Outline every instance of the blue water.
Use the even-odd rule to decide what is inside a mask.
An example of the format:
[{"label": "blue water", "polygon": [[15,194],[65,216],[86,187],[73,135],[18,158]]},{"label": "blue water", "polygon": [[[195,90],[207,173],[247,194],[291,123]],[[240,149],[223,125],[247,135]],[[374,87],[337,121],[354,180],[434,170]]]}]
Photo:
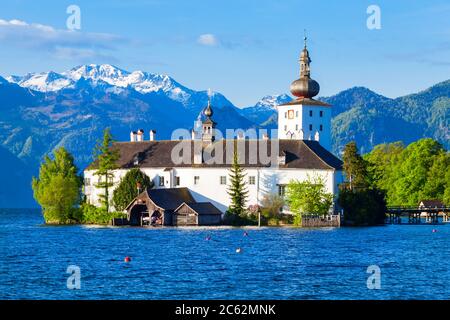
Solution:
[{"label": "blue water", "polygon": [[[125,227],[45,226],[38,210],[0,210],[0,299],[446,299],[450,298],[450,270],[449,255],[450,225],[391,226],[366,228],[338,228],[306,230],[290,228],[273,228],[247,229],[249,236],[243,237],[243,229],[178,229],[174,228],[146,229]],[[81,290],[69,290],[65,284],[69,276],[66,272],[68,265],[80,266],[81,273]],[[378,265],[381,270],[381,290],[368,290],[366,283],[369,275],[366,271],[369,265]],[[131,263],[123,263],[124,256],[132,257]],[[242,253],[236,253],[236,247],[242,247]],[[211,241],[204,240],[209,233],[212,237]]]}]

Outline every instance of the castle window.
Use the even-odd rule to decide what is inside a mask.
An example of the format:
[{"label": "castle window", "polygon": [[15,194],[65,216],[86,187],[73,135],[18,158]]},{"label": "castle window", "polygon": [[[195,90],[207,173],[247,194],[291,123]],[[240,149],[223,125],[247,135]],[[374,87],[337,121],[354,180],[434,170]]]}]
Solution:
[{"label": "castle window", "polygon": [[320,125],[320,131],[323,131],[323,125]]},{"label": "castle window", "polygon": [[249,185],[255,185],[255,176],[249,176]]},{"label": "castle window", "polygon": [[320,111],[320,117],[323,117],[323,111]]},{"label": "castle window", "polygon": [[226,176],[220,176],[220,184],[222,185],[226,185]]},{"label": "castle window", "polygon": [[285,131],[287,131],[287,125],[285,125],[284,128]]},{"label": "castle window", "polygon": [[159,176],[159,186],[164,186],[164,177],[163,176]]},{"label": "castle window", "polygon": [[309,130],[312,131],[313,130],[313,126],[311,123],[309,126]]},{"label": "castle window", "polygon": [[287,112],[285,112],[285,118],[287,118]]},{"label": "castle window", "polygon": [[175,178],[175,185],[178,186],[180,185],[180,178],[181,177],[177,176]]},{"label": "castle window", "polygon": [[298,124],[296,124],[295,129],[298,130]]},{"label": "castle window", "polygon": [[197,185],[198,185],[200,177],[198,176],[194,176],[194,184]]},{"label": "castle window", "polygon": [[296,111],[296,115],[295,115],[298,119],[298,111]]},{"label": "castle window", "polygon": [[309,112],[309,116],[312,117],[313,116],[313,112],[311,109]]}]

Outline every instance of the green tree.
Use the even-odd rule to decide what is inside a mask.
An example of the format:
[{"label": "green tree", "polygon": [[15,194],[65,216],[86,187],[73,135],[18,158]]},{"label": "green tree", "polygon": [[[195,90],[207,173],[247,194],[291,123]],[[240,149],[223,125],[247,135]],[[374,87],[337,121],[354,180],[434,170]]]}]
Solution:
[{"label": "green tree", "polygon": [[339,194],[338,204],[343,208],[344,212],[345,223],[356,226],[365,225],[378,225],[384,223],[386,211],[386,204],[384,192],[376,188],[370,189],[363,189],[351,190],[347,188],[343,188]]},{"label": "green tree", "polygon": [[371,187],[378,188],[387,192],[395,181],[393,181],[393,174],[399,162],[400,156],[405,148],[402,142],[393,142],[395,143],[382,144],[375,146],[372,151],[364,156],[364,160],[366,161],[369,178]]},{"label": "green tree", "polygon": [[349,184],[349,189],[359,188],[363,188],[367,186],[368,182],[368,178],[366,166],[364,159],[360,156],[355,142],[350,142],[344,147],[343,156],[343,163],[344,161],[343,169]]},{"label": "green tree", "polygon": [[[392,177],[392,184],[388,193],[389,205],[417,205],[422,195],[423,190],[429,179],[439,179],[439,177],[430,177],[429,172],[432,167],[437,157],[445,151],[440,143],[429,138],[425,138],[410,144],[402,153],[398,162],[397,166],[394,167],[394,171]],[[429,191],[427,195],[432,198],[442,198],[443,194],[439,195],[431,192],[432,186],[430,182]],[[434,172],[440,176],[446,175],[443,171],[439,173]],[[442,166],[437,163],[435,170],[443,170],[436,168]]]},{"label": "green tree", "polygon": [[245,180],[246,175],[243,168],[239,165],[239,158],[237,148],[237,141],[234,142],[233,162],[231,167],[229,176],[230,180],[230,185],[228,189],[228,194],[231,198],[231,203],[227,211],[228,214],[236,216],[244,216],[246,212],[246,204],[248,196],[248,192]]},{"label": "green tree", "polygon": [[419,195],[419,199],[435,199],[444,200],[444,196],[446,188],[450,186],[450,177],[448,174],[450,171],[450,153],[442,151],[438,154],[435,157],[432,165],[429,169],[427,175],[427,179]]},{"label": "green tree", "polygon": [[44,161],[41,165],[38,178],[33,177],[32,182],[32,187],[36,201],[41,205],[44,217],[46,223],[66,223],[72,220],[78,220],[76,206],[80,203],[81,183],[81,179],[77,174],[78,171],[74,163],[74,158],[63,146],[54,151],[54,157],[53,161],[49,156],[44,157]]},{"label": "green tree", "polygon": [[295,213],[295,218],[294,223],[297,225],[301,225],[302,217],[306,215],[327,215],[333,202],[333,195],[326,192],[324,179],[320,176],[313,176],[312,178],[308,176],[308,180],[305,181],[291,180],[287,186],[286,193],[286,200],[289,205],[291,211]]},{"label": "green tree", "polygon": [[113,201],[115,209],[119,211],[123,211],[130,202],[137,196],[138,190],[137,188],[139,183],[139,190],[142,191],[148,188],[152,188],[153,184],[152,180],[143,172],[138,168],[133,168],[126,173],[113,193]]},{"label": "green tree", "polygon": [[103,139],[98,141],[96,146],[94,150],[94,158],[96,158],[96,167],[97,169],[94,174],[95,175],[99,176],[99,182],[95,186],[96,188],[103,189],[103,194],[99,195],[100,200],[107,213],[109,213],[110,201],[110,189],[113,185],[114,171],[117,167],[116,163],[119,158],[119,153],[117,149],[113,147],[113,139],[109,128],[105,128],[103,135]]}]

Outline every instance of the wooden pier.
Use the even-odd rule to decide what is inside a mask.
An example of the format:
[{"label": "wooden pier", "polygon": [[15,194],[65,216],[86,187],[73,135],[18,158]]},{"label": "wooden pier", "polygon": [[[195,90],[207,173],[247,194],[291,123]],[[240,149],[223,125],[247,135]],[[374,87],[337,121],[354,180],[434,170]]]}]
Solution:
[{"label": "wooden pier", "polygon": [[[416,206],[414,207],[398,206],[387,207],[386,218],[386,223],[391,224],[403,224],[402,217],[407,217],[407,224],[420,224],[424,223],[429,224],[450,223],[450,206],[434,207],[422,207]],[[442,221],[440,221],[439,217],[442,217]]]}]

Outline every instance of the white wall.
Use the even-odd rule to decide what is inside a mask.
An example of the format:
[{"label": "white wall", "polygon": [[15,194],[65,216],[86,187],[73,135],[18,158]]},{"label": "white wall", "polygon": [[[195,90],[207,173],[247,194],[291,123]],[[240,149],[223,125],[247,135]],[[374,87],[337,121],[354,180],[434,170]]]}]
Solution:
[{"label": "white wall", "polygon": [[[229,175],[229,169],[225,168],[174,168],[170,171],[164,171],[164,168],[141,168],[153,181],[156,188],[185,187],[189,188],[195,200],[199,202],[211,202],[224,213],[230,203],[230,199],[227,190],[230,182]],[[246,180],[249,193],[248,201],[247,205],[259,204],[265,193],[278,193],[278,184],[286,185],[293,179],[302,181],[307,179],[309,175],[320,175],[325,179],[327,192],[337,194],[337,184],[342,183],[342,175],[340,171],[328,170],[281,169],[277,168],[246,168]],[[100,205],[98,195],[102,193],[102,190],[96,189],[93,185],[98,182],[98,177],[93,175],[93,170],[88,170],[84,172],[86,178],[90,179],[90,186],[85,186],[85,191],[89,203],[96,205]],[[111,193],[125,174],[126,170],[115,170],[115,186],[111,188]],[[165,183],[164,187],[159,187],[159,176],[165,176]],[[220,185],[220,176],[225,176],[227,181],[227,185]],[[255,184],[250,186],[248,178],[251,176],[255,176]],[[180,176],[180,186],[174,186],[176,176]],[[199,176],[198,184],[194,184],[194,176]],[[174,182],[172,184],[168,183],[170,181]]]},{"label": "white wall", "polygon": [[[330,151],[331,149],[331,107],[323,106],[312,106],[299,104],[297,105],[282,105],[277,107],[278,111],[278,139],[295,139],[314,140],[316,131],[319,131],[319,143],[326,149]],[[294,118],[289,119],[289,112],[292,112]],[[320,116],[320,111],[324,112],[321,118]],[[312,126],[312,132],[309,128],[310,123]],[[290,133],[294,133],[294,137],[291,137]],[[314,112],[310,117],[310,111]],[[320,125],[322,125],[322,131],[320,131]],[[302,138],[301,129],[304,133]]]}]

